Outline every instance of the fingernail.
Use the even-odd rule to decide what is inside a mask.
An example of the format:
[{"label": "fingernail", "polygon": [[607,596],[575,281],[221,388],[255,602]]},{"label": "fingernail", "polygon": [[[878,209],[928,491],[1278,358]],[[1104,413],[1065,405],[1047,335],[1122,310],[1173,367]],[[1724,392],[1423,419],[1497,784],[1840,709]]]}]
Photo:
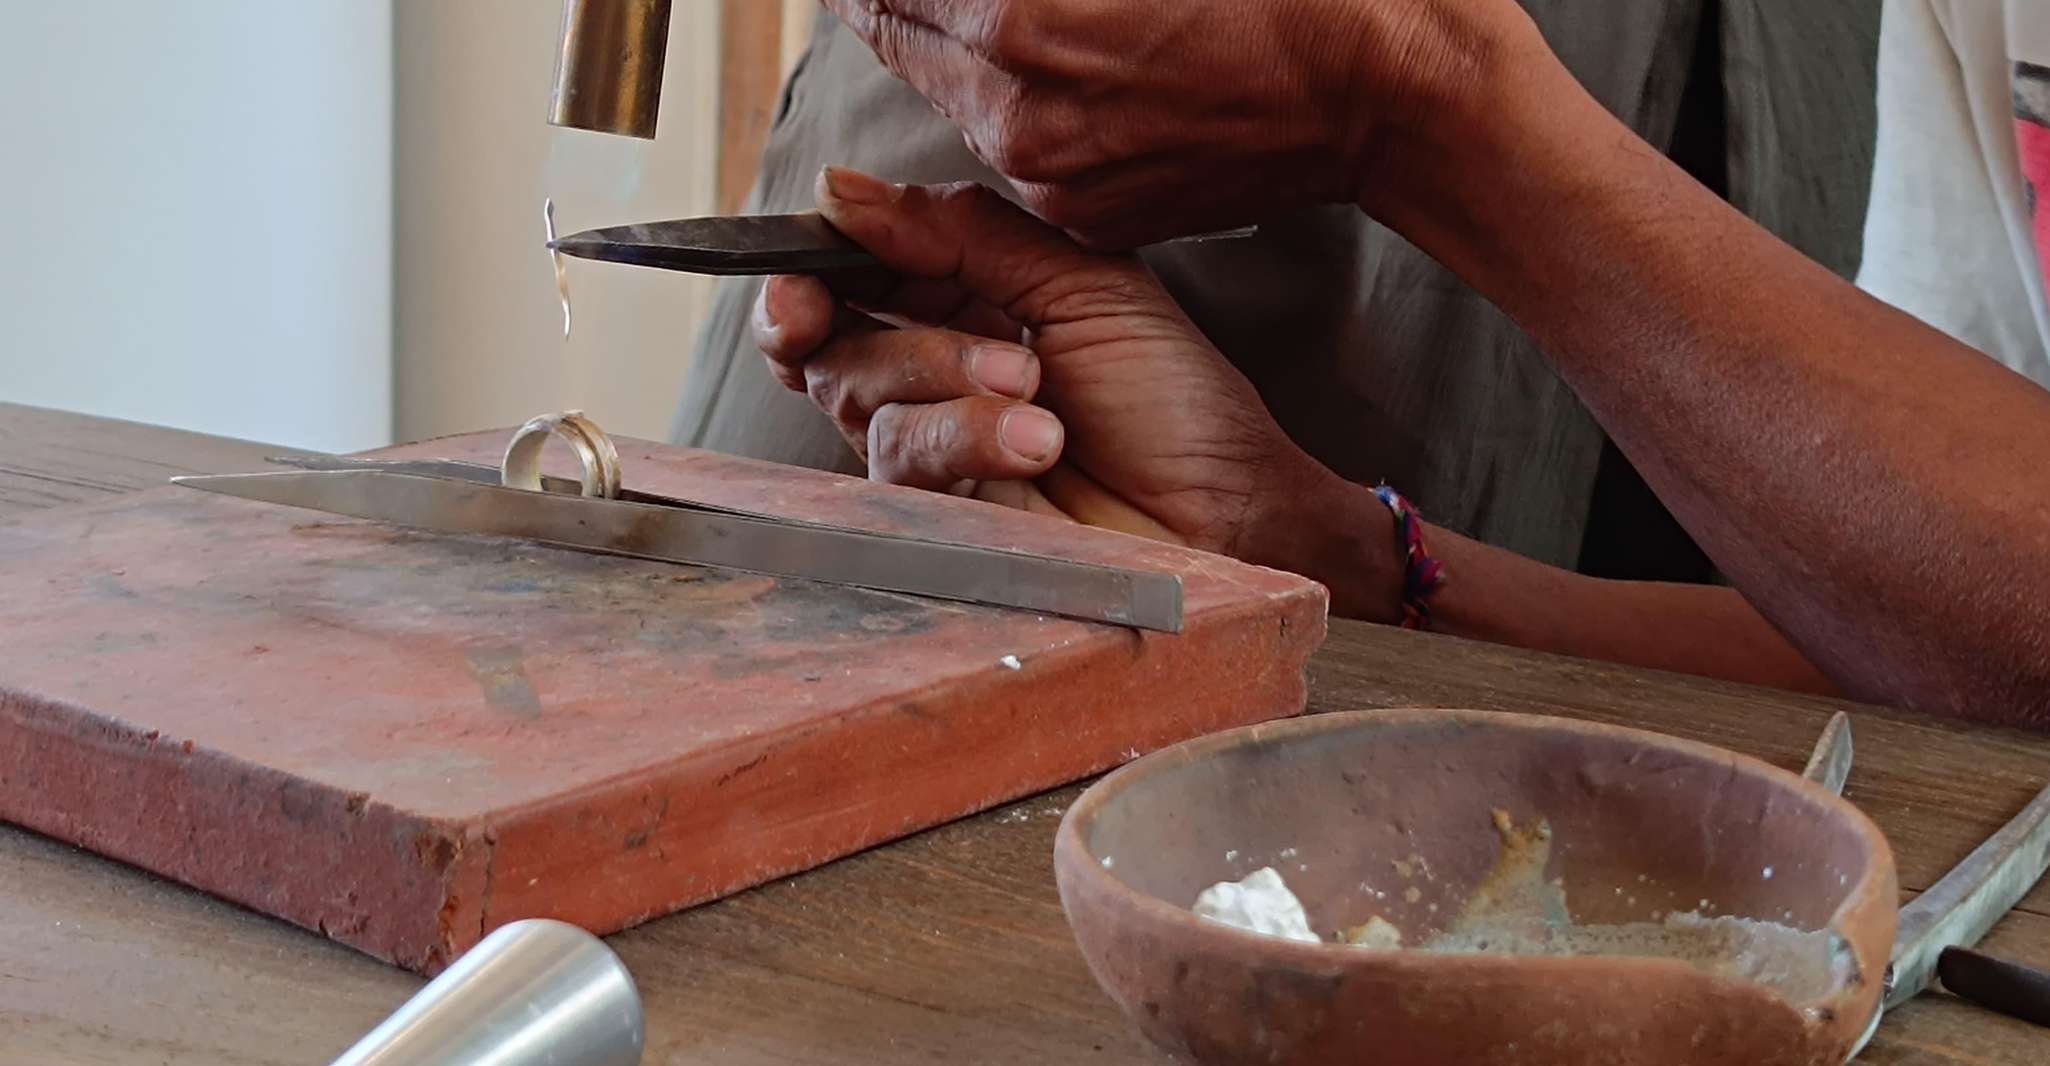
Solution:
[{"label": "fingernail", "polygon": [[1033,356],[1025,349],[1004,345],[979,345],[970,353],[968,367],[971,378],[983,387],[1000,394],[1022,399],[1029,397],[1032,391],[1034,374]]},{"label": "fingernail", "polygon": [[1061,442],[1062,428],[1057,420],[1049,413],[1039,409],[1021,406],[1013,408],[1002,415],[999,424],[999,439],[1007,449],[1030,461],[1042,461],[1054,454]]},{"label": "fingernail", "polygon": [[877,205],[894,201],[902,195],[903,186],[891,184],[861,172],[843,167],[828,165],[821,171],[821,182],[827,195],[842,202],[860,205]]}]

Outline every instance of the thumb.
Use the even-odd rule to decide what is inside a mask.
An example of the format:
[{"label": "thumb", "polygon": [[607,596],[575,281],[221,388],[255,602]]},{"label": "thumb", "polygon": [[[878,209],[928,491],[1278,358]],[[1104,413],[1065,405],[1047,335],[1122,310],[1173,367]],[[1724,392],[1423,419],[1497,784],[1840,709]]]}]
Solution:
[{"label": "thumb", "polygon": [[1029,327],[1118,313],[1127,308],[1095,298],[1114,293],[1138,303],[1137,294],[1158,291],[1144,265],[1133,256],[1088,252],[1063,233],[976,182],[929,186],[892,184],[848,168],[828,166],[820,174],[816,191],[820,212],[835,228],[870,251],[890,270],[909,277],[949,281]]}]

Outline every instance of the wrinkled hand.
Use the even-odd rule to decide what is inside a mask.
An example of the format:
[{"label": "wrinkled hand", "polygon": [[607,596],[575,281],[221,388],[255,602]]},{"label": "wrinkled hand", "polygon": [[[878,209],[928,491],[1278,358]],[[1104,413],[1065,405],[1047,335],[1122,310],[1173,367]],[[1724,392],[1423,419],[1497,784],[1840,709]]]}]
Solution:
[{"label": "wrinkled hand", "polygon": [[[981,186],[902,187],[831,167],[820,180],[819,208],[836,227],[874,253],[888,269],[828,283],[816,277],[776,276],[764,286],[753,317],[756,341],[785,386],[806,392],[835,422],[878,480],[957,492],[1227,554],[1315,576],[1332,567],[1356,570],[1394,559],[1389,517],[1380,506],[1309,457],[1276,424],[1250,383],[1207,342],[1136,257],[1091,253]],[[1360,555],[1362,537],[1377,537],[1383,548]]]},{"label": "wrinkled hand", "polygon": [[896,72],[962,129],[970,150],[1012,181],[1031,210],[1096,247],[1124,248],[1167,237],[1255,221],[1279,210],[1331,202],[1359,202],[1376,159],[1413,156],[1402,147],[1409,131],[1437,130],[1490,79],[1479,70],[1508,43],[1544,55],[1543,41],[1515,3],[1499,0],[827,0],[828,6]]}]

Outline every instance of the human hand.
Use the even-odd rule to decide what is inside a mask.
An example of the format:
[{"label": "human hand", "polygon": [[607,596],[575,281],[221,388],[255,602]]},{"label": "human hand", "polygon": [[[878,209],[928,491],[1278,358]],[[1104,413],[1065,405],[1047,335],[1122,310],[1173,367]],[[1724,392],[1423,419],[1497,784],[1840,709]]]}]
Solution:
[{"label": "human hand", "polygon": [[831,167],[820,180],[819,208],[837,228],[878,256],[887,270],[828,282],[816,277],[782,276],[765,284],[754,314],[755,339],[784,385],[810,394],[882,481],[957,492],[1215,551],[1320,578],[1367,617],[1392,612],[1399,601],[1391,518],[1371,494],[1331,473],[1286,438],[1248,381],[1207,342],[1136,257],[1091,253],[981,186],[902,187]]},{"label": "human hand", "polygon": [[1518,5],[1502,0],[977,0],[827,0],[828,6],[897,74],[926,96],[961,129],[971,150],[1014,183],[1027,207],[1095,247],[1117,248],[1254,221],[1283,209],[1333,202],[1359,202],[1383,160],[1411,167],[1428,154],[1417,147],[1490,112],[1480,99],[1501,80],[1495,67],[1505,55],[1550,58],[1540,35]]}]

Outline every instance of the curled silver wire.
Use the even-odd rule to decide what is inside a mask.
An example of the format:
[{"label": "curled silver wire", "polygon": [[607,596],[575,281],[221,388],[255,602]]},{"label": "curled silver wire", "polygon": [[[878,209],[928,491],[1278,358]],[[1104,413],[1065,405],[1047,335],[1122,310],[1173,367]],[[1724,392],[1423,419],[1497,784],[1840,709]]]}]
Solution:
[{"label": "curled silver wire", "polygon": [[[549,246],[549,254],[563,314],[563,336],[566,341],[571,334],[571,306],[564,258],[559,250]],[[556,233],[553,217],[552,198],[544,197],[544,229],[546,240],[551,246],[556,239]]]}]

